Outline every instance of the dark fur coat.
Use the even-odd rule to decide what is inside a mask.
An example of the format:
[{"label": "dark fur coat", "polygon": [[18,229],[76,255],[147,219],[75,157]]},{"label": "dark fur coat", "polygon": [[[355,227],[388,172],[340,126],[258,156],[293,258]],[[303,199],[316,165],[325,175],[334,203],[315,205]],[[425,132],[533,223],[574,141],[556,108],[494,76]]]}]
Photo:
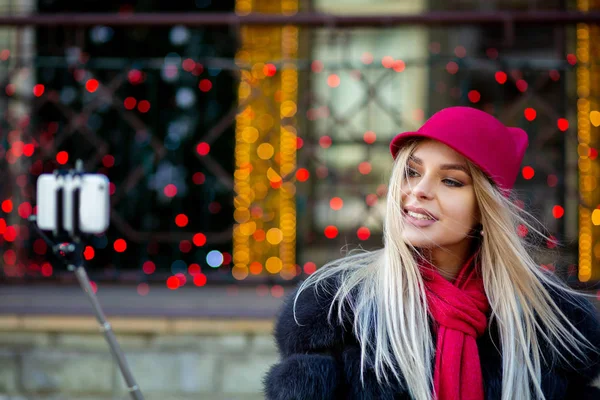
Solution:
[{"label": "dark fur coat", "polygon": [[[360,382],[360,348],[351,328],[352,315],[347,316],[347,323],[329,325],[327,315],[336,285],[329,283],[324,291],[319,288],[318,295],[312,287],[301,294],[296,307],[296,315],[301,327],[294,321],[293,306],[294,293],[287,298],[276,322],[274,334],[282,360],[270,368],[264,379],[265,397],[270,400],[308,400],[331,399],[375,400],[410,399],[409,393],[399,385],[381,385],[377,383],[373,369],[367,369],[364,388]],[[573,368],[561,360],[551,364],[543,364],[542,377],[542,386],[546,399],[600,400],[600,389],[590,385],[600,374],[600,356],[597,351],[586,364],[572,360]],[[489,400],[501,398],[502,369],[499,336],[493,323],[484,334],[477,340],[484,384],[485,398]],[[559,305],[578,329],[600,349],[600,325],[597,312],[588,300],[579,300],[577,308],[561,299]]]}]

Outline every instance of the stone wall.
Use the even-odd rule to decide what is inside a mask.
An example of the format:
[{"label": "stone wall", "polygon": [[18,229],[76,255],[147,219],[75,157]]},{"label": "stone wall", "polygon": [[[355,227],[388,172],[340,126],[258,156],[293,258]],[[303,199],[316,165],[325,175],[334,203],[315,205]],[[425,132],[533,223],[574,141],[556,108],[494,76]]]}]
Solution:
[{"label": "stone wall", "polygon": [[[144,331],[119,333],[117,337],[146,400],[228,399],[237,400],[254,400],[263,399],[261,381],[269,367],[279,359],[270,332],[271,322],[264,322],[261,329],[241,329],[232,325],[228,328],[207,330],[190,333],[190,329],[181,329],[177,332]],[[0,331],[0,400],[26,399],[79,400],[130,399],[117,365],[112,360],[108,346],[99,331],[91,332],[80,329],[62,330],[57,327],[49,330],[42,323],[38,329],[4,330]]]}]

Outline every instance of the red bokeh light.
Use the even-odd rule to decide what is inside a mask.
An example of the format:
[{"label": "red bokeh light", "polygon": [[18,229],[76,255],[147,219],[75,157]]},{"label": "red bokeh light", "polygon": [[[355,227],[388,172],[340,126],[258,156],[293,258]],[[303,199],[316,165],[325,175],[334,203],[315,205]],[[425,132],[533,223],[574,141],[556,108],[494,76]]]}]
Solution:
[{"label": "red bokeh light", "polygon": [[177,187],[173,184],[170,184],[166,185],[163,191],[165,195],[166,196],[170,198],[174,197],[177,193]]},{"label": "red bokeh light", "polygon": [[147,113],[150,109],[151,105],[149,101],[145,100],[141,100],[138,104],[138,111],[142,113]]},{"label": "red bokeh light", "polygon": [[69,154],[65,151],[60,151],[56,156],[56,160],[59,164],[63,165],[67,163],[69,158]]},{"label": "red bokeh light", "polygon": [[186,276],[182,273],[178,273],[174,276],[179,280],[180,286],[184,286],[186,284],[187,280]]},{"label": "red bokeh light", "polygon": [[53,272],[53,268],[51,264],[46,262],[47,263],[42,264],[41,268],[41,272],[44,277],[48,277],[52,276]]},{"label": "red bokeh light", "polygon": [[33,249],[35,253],[39,255],[42,255],[46,254],[47,250],[47,245],[46,243],[42,238],[34,240]]},{"label": "red bokeh light", "polygon": [[366,204],[371,207],[375,205],[378,201],[378,196],[375,194],[368,194],[366,197]]},{"label": "red bokeh light", "polygon": [[128,110],[133,110],[135,107],[137,103],[137,100],[133,97],[127,97],[124,101],[124,107]]},{"label": "red bokeh light", "polygon": [[563,207],[559,205],[555,205],[552,210],[553,217],[557,219],[563,217],[564,213],[564,209]]},{"label": "red bokeh light", "polygon": [[371,144],[375,142],[376,140],[376,136],[375,132],[371,131],[367,131],[363,136],[363,138],[366,143]]},{"label": "red bokeh light", "polygon": [[5,264],[10,265],[14,265],[16,261],[17,256],[15,251],[11,249],[7,249],[9,250],[5,250],[3,254],[3,257]]},{"label": "red bokeh light", "polygon": [[357,231],[357,237],[361,240],[367,240],[370,236],[370,230],[366,227],[360,227]]},{"label": "red bokeh light", "polygon": [[116,240],[115,239],[114,246],[115,251],[122,253],[123,252],[127,249],[127,244],[125,240],[121,238],[120,238]]},{"label": "red bokeh light", "polygon": [[167,279],[166,284],[169,289],[174,290],[178,289],[180,286],[180,281],[176,276],[172,276]]},{"label": "red bokeh light", "polygon": [[179,250],[183,253],[187,253],[191,251],[192,247],[192,245],[190,241],[186,240],[182,240],[179,244]]},{"label": "red bokeh light", "polygon": [[35,145],[31,143],[30,143],[23,145],[23,154],[27,157],[31,157],[33,154],[35,150]]},{"label": "red bokeh light", "polygon": [[564,132],[568,130],[569,126],[569,123],[567,119],[563,118],[559,118],[557,122],[557,126],[559,130]]},{"label": "red bokeh light", "polygon": [[149,261],[145,261],[142,266],[142,269],[144,273],[149,275],[155,272],[156,268],[154,262],[147,260]]},{"label": "red bokeh light", "polygon": [[329,87],[335,88],[339,86],[341,82],[340,77],[336,74],[330,74],[327,79],[327,83]]},{"label": "red bokeh light", "polygon": [[32,205],[28,202],[23,202],[25,203],[20,204],[18,208],[18,213],[20,217],[25,219],[29,217],[32,213],[33,209]]},{"label": "red bokeh light", "polygon": [[301,182],[304,182],[309,179],[310,175],[309,171],[305,168],[301,168],[297,170],[296,175],[296,179]]},{"label": "red bokeh light", "polygon": [[199,247],[203,246],[205,245],[207,240],[205,235],[202,233],[198,233],[194,235],[192,240],[194,244],[195,245]]},{"label": "red bokeh light", "polygon": [[400,72],[404,71],[406,66],[404,61],[402,60],[396,60],[393,62],[392,69],[396,72]]},{"label": "red bokeh light", "polygon": [[271,77],[275,75],[277,71],[277,69],[275,65],[271,63],[268,63],[264,65],[263,70],[264,75],[268,77]]},{"label": "red bokeh light", "polygon": [[556,237],[552,236],[550,236],[547,241],[546,244],[547,248],[552,249],[558,246],[558,241]]},{"label": "red bokeh light", "polygon": [[330,147],[332,144],[332,140],[330,136],[323,136],[319,138],[319,143],[321,147],[326,149]]},{"label": "red bokeh light", "polygon": [[327,238],[332,239],[338,236],[338,228],[332,225],[328,225],[324,230],[324,233]]},{"label": "red bokeh light", "polygon": [[250,274],[254,275],[258,275],[262,272],[263,268],[262,264],[260,262],[254,261],[249,266],[249,270]]},{"label": "red bokeh light", "polygon": [[453,61],[447,63],[446,68],[447,72],[451,74],[456,74],[458,71],[459,67],[457,63]]},{"label": "red bokeh light", "polygon": [[97,90],[99,86],[99,82],[95,79],[89,79],[86,83],[85,85],[86,89],[87,90],[92,93],[96,91]]},{"label": "red bokeh light", "polygon": [[527,120],[531,122],[532,121],[536,118],[537,114],[536,110],[532,108],[526,108],[524,111],[524,115]]},{"label": "red bokeh light", "polygon": [[283,287],[280,285],[274,285],[271,289],[271,295],[276,298],[280,298],[284,296],[285,291]]},{"label": "red bokeh light", "polygon": [[342,209],[343,205],[343,200],[339,197],[335,197],[330,200],[330,206],[332,209],[337,211],[338,210]]},{"label": "red bokeh light", "polygon": [[[214,201],[210,203],[208,207],[210,213],[215,214],[219,213],[221,209],[221,204],[218,202]],[[278,183],[280,187],[282,182],[283,181],[279,181]],[[273,182],[271,182],[271,183],[273,187]]]},{"label": "red bokeh light", "polygon": [[320,61],[318,60],[314,60],[311,64],[311,68],[312,72],[317,73],[322,72],[324,68],[324,64]]},{"label": "red bokeh light", "polygon": [[4,240],[8,242],[13,242],[17,237],[17,229],[14,227],[16,226],[7,226],[4,233]]},{"label": "red bokeh light", "polygon": [[364,175],[366,175],[370,173],[372,169],[371,163],[366,161],[365,162],[361,162],[358,167],[359,172]]},{"label": "red bokeh light", "polygon": [[8,199],[2,202],[2,206],[1,207],[3,212],[8,213],[12,212],[13,208],[13,205],[12,200]]},{"label": "red bokeh light", "polygon": [[178,227],[185,227],[188,223],[189,222],[188,217],[184,214],[178,214],[175,219],[175,222]]},{"label": "red bokeh light", "polygon": [[34,96],[38,97],[42,96],[45,90],[45,86],[41,84],[36,84],[33,88],[33,92]]},{"label": "red bokeh light", "polygon": [[389,56],[384,56],[382,59],[382,66],[385,68],[392,68],[394,61],[393,57]]},{"label": "red bokeh light", "polygon": [[525,80],[521,79],[520,79],[516,82],[516,86],[519,91],[524,92],[527,90],[528,86],[527,82]]},{"label": "red bokeh light", "polygon": [[90,246],[86,246],[84,251],[83,253],[85,260],[89,260],[88,261],[94,258],[95,254],[95,252],[94,248]]},{"label": "red bokeh light", "polygon": [[140,283],[137,287],[137,293],[141,296],[146,296],[149,292],[150,289],[148,284],[146,283]]},{"label": "red bokeh light", "polygon": [[203,273],[199,273],[194,276],[193,281],[194,285],[198,286],[199,287],[204,287],[207,282],[207,277]]},{"label": "red bokeh light", "polygon": [[110,155],[106,154],[108,155],[103,156],[102,162],[104,166],[104,167],[109,168],[113,166],[114,166],[115,160],[114,156]]},{"label": "red bokeh light", "polygon": [[188,273],[192,276],[193,276],[201,272],[201,268],[199,264],[193,263],[188,266]]},{"label": "red bokeh light", "polygon": [[192,179],[195,185],[203,184],[205,181],[205,176],[204,174],[200,172],[197,172],[193,174]]},{"label": "red bokeh light", "polygon": [[212,82],[208,79],[202,79],[199,83],[199,89],[203,92],[207,92],[211,90],[212,88]]},{"label": "red bokeh light", "polygon": [[303,269],[305,274],[309,275],[313,273],[317,270],[317,267],[315,263],[309,261],[304,264]]},{"label": "red bokeh light", "polygon": [[188,58],[182,62],[182,67],[185,71],[190,72],[194,70],[196,66],[196,64],[192,59]]},{"label": "red bokeh light", "polygon": [[480,101],[481,97],[480,93],[476,90],[471,90],[470,92],[469,90],[468,96],[469,100],[473,103],[476,103]]},{"label": "red bokeh light", "polygon": [[204,142],[200,142],[197,146],[196,149],[197,153],[202,156],[206,156],[210,151],[210,146],[208,143]]},{"label": "red bokeh light", "polygon": [[361,62],[364,62],[362,63],[368,65],[371,64],[373,62],[374,58],[372,54],[368,52],[366,52],[361,55]]},{"label": "red bokeh light", "polygon": [[525,179],[528,180],[533,178],[535,174],[535,170],[530,166],[524,166],[522,170],[522,174]]},{"label": "red bokeh light", "polygon": [[575,54],[568,54],[566,58],[568,63],[571,65],[575,65],[577,62],[577,58]]},{"label": "red bokeh light", "polygon": [[558,183],[558,178],[556,175],[552,174],[547,176],[547,183],[549,187],[555,187]]},{"label": "red bokeh light", "polygon": [[131,84],[136,85],[142,83],[144,79],[144,75],[143,74],[140,70],[135,69],[128,71],[128,79]]},{"label": "red bokeh light", "polygon": [[501,71],[497,71],[495,74],[495,79],[499,84],[503,84],[506,83],[507,79],[507,75],[505,72]]}]

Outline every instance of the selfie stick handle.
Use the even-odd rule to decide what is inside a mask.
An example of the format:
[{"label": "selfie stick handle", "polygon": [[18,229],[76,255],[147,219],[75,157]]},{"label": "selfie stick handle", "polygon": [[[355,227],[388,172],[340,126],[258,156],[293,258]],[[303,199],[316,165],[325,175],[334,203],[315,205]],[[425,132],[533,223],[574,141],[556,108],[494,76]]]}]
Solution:
[{"label": "selfie stick handle", "polygon": [[120,347],[110,324],[106,319],[96,295],[92,287],[85,269],[82,265],[76,266],[71,264],[67,267],[74,272],[81,286],[87,295],[92,305],[104,336],[110,347],[111,351],[117,362],[124,378],[129,392],[133,400],[145,400],[132,374],[126,359]]}]

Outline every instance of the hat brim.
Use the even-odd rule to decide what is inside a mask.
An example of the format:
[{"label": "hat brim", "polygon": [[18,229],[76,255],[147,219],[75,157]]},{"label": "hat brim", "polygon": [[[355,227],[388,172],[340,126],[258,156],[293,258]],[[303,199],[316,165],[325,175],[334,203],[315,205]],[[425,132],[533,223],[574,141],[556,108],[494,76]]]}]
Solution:
[{"label": "hat brim", "polygon": [[[415,131],[413,132],[404,132],[399,134],[394,138],[390,144],[390,150],[394,159],[395,159],[399,151],[404,145],[407,140],[413,138],[423,138],[428,139],[435,140],[444,144],[471,161],[481,169],[488,176],[492,177],[492,174],[483,166],[473,160],[459,148],[455,146],[451,140],[445,140],[444,137],[440,137],[422,132]],[[521,129],[519,128],[507,128],[510,129]]]}]

